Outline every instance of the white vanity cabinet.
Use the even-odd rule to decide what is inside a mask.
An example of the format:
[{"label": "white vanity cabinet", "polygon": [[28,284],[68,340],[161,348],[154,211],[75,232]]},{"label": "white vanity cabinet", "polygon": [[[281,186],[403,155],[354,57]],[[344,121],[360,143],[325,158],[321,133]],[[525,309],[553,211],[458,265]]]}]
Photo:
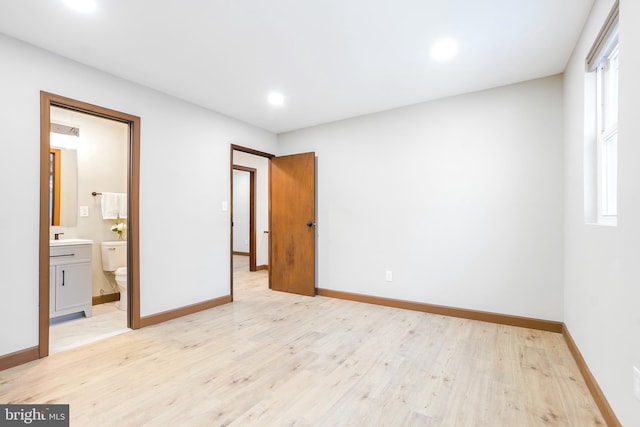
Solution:
[{"label": "white vanity cabinet", "polygon": [[50,318],[74,313],[83,312],[86,317],[90,317],[92,313],[92,269],[91,265],[92,251],[91,241],[79,239],[70,239],[67,241],[63,240],[51,242],[50,247]]}]

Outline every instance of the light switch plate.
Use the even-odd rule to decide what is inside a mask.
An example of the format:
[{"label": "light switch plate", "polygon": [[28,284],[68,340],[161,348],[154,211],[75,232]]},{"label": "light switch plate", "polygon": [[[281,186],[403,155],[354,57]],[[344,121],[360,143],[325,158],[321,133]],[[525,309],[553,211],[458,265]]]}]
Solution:
[{"label": "light switch plate", "polygon": [[87,206],[81,206],[80,205],[79,210],[80,217],[89,217],[89,207]]},{"label": "light switch plate", "polygon": [[222,211],[228,211],[228,203],[227,201],[223,201],[222,204]]}]

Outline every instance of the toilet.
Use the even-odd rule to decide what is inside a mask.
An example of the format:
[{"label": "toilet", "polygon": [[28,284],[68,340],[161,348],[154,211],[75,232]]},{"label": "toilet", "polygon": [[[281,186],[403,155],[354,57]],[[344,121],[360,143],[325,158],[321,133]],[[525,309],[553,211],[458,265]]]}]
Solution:
[{"label": "toilet", "polygon": [[109,242],[102,242],[101,247],[101,254],[103,271],[110,272],[114,274],[120,295],[120,300],[116,303],[116,307],[121,310],[127,310],[127,241],[111,241]]}]

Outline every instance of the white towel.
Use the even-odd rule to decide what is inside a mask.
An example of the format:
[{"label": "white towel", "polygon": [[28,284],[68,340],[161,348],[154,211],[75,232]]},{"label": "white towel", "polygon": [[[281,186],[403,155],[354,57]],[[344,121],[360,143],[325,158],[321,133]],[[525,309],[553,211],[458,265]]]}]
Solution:
[{"label": "white towel", "polygon": [[119,200],[118,193],[111,193],[103,192],[101,199],[101,207],[103,219],[117,219],[119,211]]},{"label": "white towel", "polygon": [[118,217],[122,219],[126,219],[127,217],[127,194],[125,193],[117,193],[118,203]]}]

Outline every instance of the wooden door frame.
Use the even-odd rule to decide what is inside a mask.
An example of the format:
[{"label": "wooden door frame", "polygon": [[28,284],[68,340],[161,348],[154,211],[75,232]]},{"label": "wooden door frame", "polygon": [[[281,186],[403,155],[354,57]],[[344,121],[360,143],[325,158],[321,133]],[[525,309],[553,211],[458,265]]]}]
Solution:
[{"label": "wooden door frame", "polygon": [[[256,262],[256,234],[255,201],[255,176],[257,169],[234,164],[232,166],[233,170],[243,171],[249,173],[249,270],[253,272],[257,271]],[[231,207],[232,227],[232,231],[235,220],[234,222],[233,218],[233,174],[232,177]]]},{"label": "wooden door frame", "polygon": [[[270,161],[275,155],[250,148],[234,144],[230,144],[230,207],[229,211],[230,219],[229,223],[230,231],[230,293],[231,301],[233,301],[233,228],[232,224],[233,218],[233,171],[235,166],[233,157],[234,151],[242,152],[266,158]],[[268,196],[269,204],[268,212],[269,218],[269,224],[270,222],[270,206],[271,200]],[[257,268],[254,264],[254,270],[250,270],[254,272]],[[255,233],[255,222],[254,224],[254,235]],[[249,235],[252,235],[251,230]],[[253,196],[252,198],[252,204],[253,202]],[[255,247],[254,252],[255,254]]]},{"label": "wooden door frame", "polygon": [[50,233],[49,208],[49,161],[50,139],[50,108],[54,106],[124,123],[129,126],[128,143],[128,216],[127,220],[128,250],[127,256],[128,268],[128,303],[127,326],[133,329],[141,328],[140,315],[139,237],[139,186],[140,156],[140,117],[135,116],[62,96],[40,91],[40,146],[40,210],[39,233],[39,331],[38,354],[40,358],[49,356],[49,239]]}]

